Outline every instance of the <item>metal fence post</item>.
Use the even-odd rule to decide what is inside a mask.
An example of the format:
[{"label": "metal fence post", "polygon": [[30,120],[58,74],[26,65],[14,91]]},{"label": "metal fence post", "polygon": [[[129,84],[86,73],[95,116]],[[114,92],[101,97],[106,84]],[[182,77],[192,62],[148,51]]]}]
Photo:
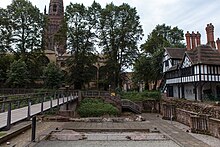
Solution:
[{"label": "metal fence post", "polygon": [[17,103],[17,107],[19,110],[20,106],[20,100],[18,100]]},{"label": "metal fence post", "polygon": [[67,92],[67,103],[69,100],[69,96],[70,96],[69,92]]},{"label": "metal fence post", "polygon": [[11,126],[11,102],[9,102],[8,105],[8,110],[7,121],[7,125],[6,130],[9,130]]},{"label": "metal fence post", "polygon": [[53,107],[53,103],[52,105],[53,98],[51,96],[50,101],[50,109],[54,108]]},{"label": "metal fence post", "polygon": [[64,105],[65,99],[64,100],[65,97],[63,93],[62,91],[63,103]]},{"label": "metal fence post", "polygon": [[4,103],[7,99],[7,97],[4,97],[3,100],[2,106],[2,110],[0,111],[5,112],[5,103]]},{"label": "metal fence post", "polygon": [[32,119],[32,132],[31,141],[34,142],[35,142],[36,134],[36,117],[35,115]]},{"label": "metal fence post", "polygon": [[28,108],[27,115],[27,119],[30,120],[30,119],[31,113],[30,115],[31,111],[30,113],[31,109],[31,101],[29,96],[28,99]]},{"label": "metal fence post", "polygon": [[57,105],[59,108],[59,92],[56,96],[57,100]]},{"label": "metal fence post", "polygon": [[44,97],[42,97],[41,100],[41,114],[43,114],[43,109]]}]

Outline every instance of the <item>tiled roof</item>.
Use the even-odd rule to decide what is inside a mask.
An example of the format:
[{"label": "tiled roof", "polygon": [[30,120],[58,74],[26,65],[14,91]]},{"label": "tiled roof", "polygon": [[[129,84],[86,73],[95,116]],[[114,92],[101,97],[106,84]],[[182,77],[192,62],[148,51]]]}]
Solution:
[{"label": "tiled roof", "polygon": [[178,59],[182,59],[184,54],[186,50],[185,48],[165,48],[165,49],[171,58]]},{"label": "tiled roof", "polygon": [[216,50],[218,49],[212,48],[210,47],[212,46],[206,45],[201,45],[196,48],[195,49],[186,51],[186,53],[194,65],[195,64],[199,64],[199,63],[203,64],[220,65],[220,53]]}]

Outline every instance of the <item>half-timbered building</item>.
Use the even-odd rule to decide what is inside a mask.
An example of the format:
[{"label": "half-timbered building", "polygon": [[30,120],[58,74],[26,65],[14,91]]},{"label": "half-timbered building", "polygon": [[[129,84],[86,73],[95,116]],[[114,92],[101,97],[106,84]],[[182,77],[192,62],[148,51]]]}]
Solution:
[{"label": "half-timbered building", "polygon": [[163,91],[166,92],[168,97],[186,98],[187,99],[202,100],[207,97],[212,98],[220,98],[220,66],[219,39],[216,41],[218,49],[215,48],[214,33],[214,27],[212,24],[208,24],[206,28],[207,34],[207,45],[200,45],[200,33],[195,34],[193,31],[191,35],[188,31],[186,35],[187,48],[165,48],[163,60],[164,85]]}]

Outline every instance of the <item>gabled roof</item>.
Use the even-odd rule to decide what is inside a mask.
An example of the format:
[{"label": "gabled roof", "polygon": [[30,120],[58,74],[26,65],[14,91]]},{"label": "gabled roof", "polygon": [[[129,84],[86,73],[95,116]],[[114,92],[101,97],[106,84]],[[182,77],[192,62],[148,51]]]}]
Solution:
[{"label": "gabled roof", "polygon": [[181,60],[182,59],[184,54],[186,50],[185,48],[165,48],[166,52],[169,54],[170,58],[179,59]]},{"label": "gabled roof", "polygon": [[203,64],[216,65],[220,65],[220,54],[215,48],[211,48],[211,46],[207,45],[201,45],[195,48],[196,49],[186,51],[186,55],[189,57],[193,64]]}]

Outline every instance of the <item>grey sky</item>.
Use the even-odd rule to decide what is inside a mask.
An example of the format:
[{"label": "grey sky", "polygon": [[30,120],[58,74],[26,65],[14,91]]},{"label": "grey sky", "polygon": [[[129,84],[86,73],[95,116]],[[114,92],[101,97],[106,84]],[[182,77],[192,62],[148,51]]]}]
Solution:
[{"label": "grey sky", "polygon": [[[127,3],[131,6],[137,8],[138,14],[141,18],[140,20],[144,30],[145,35],[143,40],[147,40],[147,35],[154,29],[157,24],[162,24],[164,23],[173,27],[176,26],[179,28],[184,30],[184,34],[187,31],[199,31],[202,35],[202,43],[205,44],[206,42],[206,37],[205,28],[208,23],[212,23],[215,27],[215,40],[220,37],[220,4],[219,0],[162,0],[95,0],[99,3],[104,7],[108,3],[112,2],[116,5],[119,5],[123,3]],[[43,12],[45,5],[48,7],[50,0],[29,0]],[[73,0],[64,0],[64,6],[68,5],[70,2],[75,3],[82,3],[86,6],[90,6],[94,0],[79,0],[81,1]],[[10,4],[12,0],[0,0],[0,7],[6,8],[6,6]],[[142,44],[145,41],[141,41]]]}]

